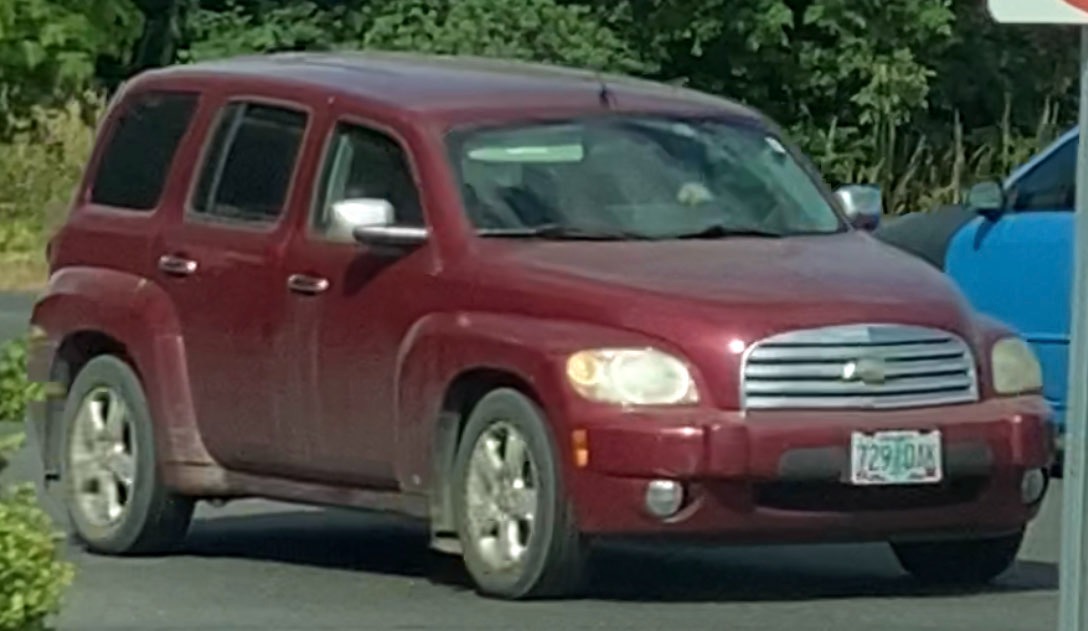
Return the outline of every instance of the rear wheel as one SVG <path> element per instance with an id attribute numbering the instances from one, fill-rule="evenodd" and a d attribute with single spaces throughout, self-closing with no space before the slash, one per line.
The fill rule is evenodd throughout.
<path id="1" fill-rule="evenodd" d="M 585 562 L 583 541 L 574 523 L 561 472 L 560 462 L 543 414 L 531 400 L 514 390 L 500 389 L 487 394 L 476 406 L 469 418 L 459 447 L 454 470 L 455 511 L 465 564 L 482 594 L 509 599 L 555 597 L 569 594 L 579 589 Z"/>
<path id="2" fill-rule="evenodd" d="M 973 585 L 986 584 L 1010 568 L 1015 561 L 1025 534 L 1021 531 L 1013 535 L 987 539 L 891 544 L 902 568 L 923 582 L 934 584 L 952 584 Z"/>
<path id="3" fill-rule="evenodd" d="M 65 502 L 76 536 L 92 551 L 109 554 L 154 554 L 171 550 L 183 540 L 190 522 L 194 504 L 191 499 L 175 495 L 164 486 L 157 461 L 153 425 L 140 380 L 125 362 L 111 356 L 100 356 L 90 361 L 78 374 L 69 393 L 63 418 L 62 476 Z"/>

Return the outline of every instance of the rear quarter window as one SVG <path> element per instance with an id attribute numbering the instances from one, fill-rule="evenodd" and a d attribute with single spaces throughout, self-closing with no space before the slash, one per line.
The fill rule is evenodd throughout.
<path id="1" fill-rule="evenodd" d="M 90 201 L 95 204 L 136 211 L 150 211 L 158 206 L 174 158 L 181 141 L 189 127 L 199 101 L 198 93 L 156 91 L 137 95 L 121 105 L 122 110 L 109 130 L 105 145 L 91 185 Z"/>

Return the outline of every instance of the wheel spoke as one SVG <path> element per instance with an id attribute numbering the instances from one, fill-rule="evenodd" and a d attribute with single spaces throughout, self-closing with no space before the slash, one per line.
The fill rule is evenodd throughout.
<path id="1" fill-rule="evenodd" d="M 501 520 L 501 515 L 494 505 L 489 502 L 485 502 L 472 509 L 472 514 L 470 518 L 476 536 L 485 537 L 493 535 Z"/>
<path id="2" fill-rule="evenodd" d="M 500 537 L 495 536 L 491 533 L 478 535 L 476 546 L 481 557 L 491 566 L 495 568 L 501 568 L 504 564 Z"/>
<path id="3" fill-rule="evenodd" d="M 494 495 L 495 491 L 499 484 L 500 469 L 495 466 L 495 458 L 491 453 L 491 448 L 486 442 L 482 442 L 476 448 L 470 463 L 469 483 L 472 494 L 478 497 L 485 497 L 489 498 Z"/>
<path id="4" fill-rule="evenodd" d="M 523 478 L 527 455 L 527 445 L 525 441 L 519 433 L 511 431 L 507 434 L 503 462 L 505 472 L 514 480 L 519 480 Z"/>
<path id="5" fill-rule="evenodd" d="M 97 477 L 101 471 L 101 463 L 99 459 L 89 454 L 81 453 L 73 456 L 70 462 L 70 470 L 77 487 Z"/>
<path id="6" fill-rule="evenodd" d="M 115 484 L 110 474 L 99 471 L 89 485 L 93 488 L 82 490 L 82 496 L 87 515 L 92 521 L 98 524 L 106 524 L 110 522 L 110 494 Z"/>
<path id="7" fill-rule="evenodd" d="M 504 462 L 500 452 L 500 443 L 497 437 L 490 435 L 485 439 L 483 446 L 484 448 L 484 458 L 483 463 L 490 474 L 497 478 L 504 468 Z"/>
<path id="8" fill-rule="evenodd" d="M 508 563 L 515 563 L 520 560 L 525 550 L 525 548 L 521 540 L 521 529 L 520 525 L 516 519 L 505 519 L 500 525 L 499 541 L 503 559 Z"/>
<path id="9" fill-rule="evenodd" d="M 529 488 L 518 488 L 511 492 L 512 502 L 511 513 L 519 519 L 530 521 L 534 519 L 537 509 L 537 493 L 535 489 Z"/>
<path id="10" fill-rule="evenodd" d="M 106 461 L 105 466 L 118 482 L 128 490 L 134 485 L 135 479 L 135 462 L 131 455 L 122 452 L 118 452 L 111 455 Z"/>
<path id="11" fill-rule="evenodd" d="M 104 500 L 105 512 L 105 517 L 108 523 L 112 523 L 122 515 L 124 507 L 118 481 L 112 473 L 108 473 L 100 478 L 100 493 Z"/>
<path id="12" fill-rule="evenodd" d="M 105 432 L 109 439 L 118 443 L 123 443 L 125 439 L 125 432 L 128 416 L 127 406 L 122 398 L 111 392 L 107 397 L 106 414 L 104 425 Z"/>
<path id="13" fill-rule="evenodd" d="M 93 439 L 98 440 L 107 434 L 106 404 L 102 397 L 93 395 L 88 398 L 86 403 L 87 419 L 91 430 L 90 434 Z"/>

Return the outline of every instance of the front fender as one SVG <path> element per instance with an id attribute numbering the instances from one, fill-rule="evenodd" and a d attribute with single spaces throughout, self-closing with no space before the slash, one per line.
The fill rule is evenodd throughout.
<path id="1" fill-rule="evenodd" d="M 35 382 L 67 381 L 75 376 L 63 374 L 62 358 L 58 355 L 62 344 L 76 334 L 91 333 L 106 336 L 124 348 L 124 353 L 141 379 L 152 415 L 158 425 L 157 446 L 162 462 L 173 463 L 209 464 L 213 462 L 202 442 L 196 424 L 190 392 L 184 343 L 179 320 L 170 297 L 159 285 L 139 276 L 120 271 L 76 266 L 62 269 L 53 274 L 46 290 L 33 309 L 31 323 L 38 332 L 32 339 L 28 375 Z M 46 453 L 56 454 L 53 442 L 57 433 L 50 427 L 63 406 L 62 400 L 58 406 L 46 402 L 40 434 Z"/>
<path id="2" fill-rule="evenodd" d="M 462 312 L 434 314 L 419 321 L 404 339 L 396 366 L 397 473 L 403 489 L 424 493 L 431 487 L 433 475 L 432 460 L 436 423 L 440 417 L 446 392 L 459 376 L 477 370 L 505 372 L 530 387 L 553 424 L 552 431 L 561 434 L 567 421 L 565 412 L 570 393 L 563 378 L 565 357 L 576 350 L 597 346 L 661 346 L 635 333 L 583 323 L 508 314 Z"/>

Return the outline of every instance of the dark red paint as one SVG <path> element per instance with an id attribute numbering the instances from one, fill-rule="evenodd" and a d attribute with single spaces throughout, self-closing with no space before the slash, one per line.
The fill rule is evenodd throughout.
<path id="1" fill-rule="evenodd" d="M 1076 8 L 1083 11 L 1088 11 L 1088 0 L 1066 0 L 1067 3 Z"/>
<path id="2" fill-rule="evenodd" d="M 32 377 L 49 381 L 57 348 L 80 332 L 94 332 L 121 345 L 145 384 L 170 485 L 183 492 L 206 497 L 257 495 L 302 501 L 387 509 L 439 519 L 428 500 L 443 482 L 433 460 L 436 423 L 449 390 L 459 377 L 482 370 L 514 380 L 536 397 L 549 417 L 581 528 L 588 532 L 722 534 L 738 539 L 781 540 L 884 537 L 903 532 L 1010 530 L 1035 514 L 1019 502 L 1019 471 L 1048 464 L 1047 406 L 1036 396 L 996 400 L 988 390 L 987 347 L 1005 328 L 974 315 L 939 272 L 858 232 L 777 240 L 739 238 L 707 242 L 549 243 L 477 239 L 465 218 L 441 140 L 456 123 L 599 112 L 596 78 L 525 70 L 492 62 L 438 62 L 398 56 L 371 59 L 287 56 L 175 68 L 148 73 L 128 83 L 119 100 L 152 89 L 190 89 L 203 94 L 193 127 L 182 141 L 162 203 L 154 213 L 139 214 L 90 205 L 84 181 L 70 217 L 50 245 L 50 286 L 34 308 L 33 323 L 47 334 L 33 345 Z M 953 330 L 976 345 L 984 401 L 976 405 L 891 412 L 741 413 L 737 411 L 739 357 L 723 351 L 732 339 L 751 341 L 787 329 L 859 321 L 890 321 Z M 976 500 L 953 507 L 859 513 L 786 511 L 758 506 L 753 485 L 775 479 L 780 455 L 797 447 L 847 447 L 849 429 L 939 427 L 950 445 L 975 441 L 989 446 L 994 456 L 992 482 Z M 420 187 L 431 239 L 407 258 L 391 261 L 364 247 L 315 241 L 304 228 L 325 143 L 337 119 L 362 120 L 395 134 L 407 149 Z M 185 219 L 183 208 L 216 112 L 227 99 L 240 96 L 293 103 L 309 108 L 311 118 L 284 219 L 271 230 L 236 229 Z M 565 356 L 584 347 L 648 344 L 689 358 L 704 399 L 699 406 L 683 409 L 627 411 L 586 402 L 569 390 L 564 377 Z M 759 120 L 759 115 L 730 102 L 652 84 L 613 83 L 616 110 L 703 113 Z M 669 524 L 650 518 L 641 509 L 643 482 L 654 475 L 690 480 L 697 502 Z M 162 254 L 181 254 L 199 261 L 200 272 L 183 280 L 162 275 L 155 266 Z M 285 279 L 296 272 L 329 278 L 330 291 L 306 298 L 286 291 Z M 569 447 L 572 430 L 588 429 L 590 466 L 578 470 Z M 34 414 L 48 443 L 55 417 L 39 405 Z"/>

